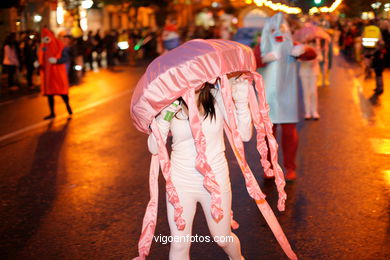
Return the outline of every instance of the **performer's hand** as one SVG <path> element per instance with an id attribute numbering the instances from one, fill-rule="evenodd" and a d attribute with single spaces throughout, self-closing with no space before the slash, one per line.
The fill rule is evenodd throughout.
<path id="1" fill-rule="evenodd" d="M 275 51 L 273 51 L 268 53 L 262 57 L 261 58 L 262 62 L 264 63 L 268 63 L 279 59 L 280 57 L 279 53 Z"/>
<path id="2" fill-rule="evenodd" d="M 54 64 L 58 63 L 57 62 L 57 59 L 55 57 L 52 57 L 48 58 L 49 63 Z"/>
<path id="3" fill-rule="evenodd" d="M 171 121 L 173 117 L 180 108 L 180 102 L 177 100 L 175 101 L 167 107 L 162 110 L 160 114 L 162 118 L 166 121 L 170 122 Z"/>
<path id="4" fill-rule="evenodd" d="M 246 103 L 248 100 L 248 93 L 250 85 L 250 84 L 247 79 L 241 78 L 236 79 L 234 78 L 230 78 L 229 81 L 231 85 L 232 89 L 232 96 L 235 103 Z"/>
<path id="5" fill-rule="evenodd" d="M 292 48 L 291 55 L 295 57 L 299 57 L 301 55 L 305 52 L 305 46 L 301 44 L 299 45 L 297 45 Z"/>

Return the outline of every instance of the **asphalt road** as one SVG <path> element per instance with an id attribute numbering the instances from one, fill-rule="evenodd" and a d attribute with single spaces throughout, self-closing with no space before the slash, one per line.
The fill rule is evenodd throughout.
<path id="1" fill-rule="evenodd" d="M 135 129 L 129 116 L 129 104 L 132 91 L 144 68 L 119 68 L 116 72 L 106 71 L 88 74 L 83 84 L 71 88 L 70 97 L 75 114 L 69 121 L 61 99 L 56 99 L 57 119 L 51 122 L 42 121 L 48 110 L 45 98 L 38 95 L 30 95 L 0 104 L 0 235 L 0 259 L 130 259 L 136 256 L 143 215 L 149 198 L 148 179 L 150 156 L 146 146 L 146 136 Z M 374 84 L 373 80 L 363 81 L 359 70 L 337 58 L 331 73 L 331 86 L 319 88 L 321 120 L 317 121 L 306 121 L 299 124 L 298 180 L 285 186 L 288 197 L 285 212 L 276 212 L 277 193 L 273 181 L 263 181 L 254 139 L 246 145 L 248 161 L 277 216 L 294 250 L 300 259 L 389 259 L 390 253 L 389 203 L 390 169 L 390 91 L 386 91 L 374 106 L 368 99 Z M 247 259 L 287 259 L 246 191 L 243 179 L 231 151 L 227 150 L 233 193 L 233 209 L 240 228 L 235 232 L 241 241 L 243 255 Z M 192 243 L 190 259 L 228 259 L 223 251 L 214 243 Z M 159 214 L 156 234 L 169 235 L 165 206 L 164 181 L 160 176 Z M 149 259 L 168 259 L 169 244 L 153 243 Z M 209 235 L 200 206 L 194 222 L 193 234 Z M 386 73 L 385 85 L 389 87 L 390 75 Z"/>

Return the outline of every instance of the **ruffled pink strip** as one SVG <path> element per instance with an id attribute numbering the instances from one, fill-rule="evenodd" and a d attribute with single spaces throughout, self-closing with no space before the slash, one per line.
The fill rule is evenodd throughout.
<path id="1" fill-rule="evenodd" d="M 138 244 L 138 248 L 139 256 L 135 258 L 139 260 L 144 259 L 149 253 L 154 233 L 156 225 L 158 204 L 158 184 L 159 164 L 159 160 L 158 155 L 153 155 L 151 161 L 149 181 L 150 199 L 143 219 L 142 232 Z"/>
<path id="2" fill-rule="evenodd" d="M 296 260 L 298 259 L 296 255 L 293 251 L 284 233 L 273 212 L 271 208 L 265 199 L 260 199 L 262 200 L 257 200 L 256 203 L 259 209 L 262 213 L 265 219 L 272 231 L 275 237 L 279 243 L 285 253 L 288 257 L 289 259 Z"/>
<path id="3" fill-rule="evenodd" d="M 185 220 L 182 218 L 183 208 L 180 204 L 178 195 L 174 186 L 171 179 L 171 168 L 169 156 L 163 139 L 162 138 L 155 120 L 153 120 L 151 124 L 151 128 L 153 133 L 156 138 L 158 145 L 159 151 L 158 155 L 162 172 L 163 175 L 166 181 L 166 192 L 168 197 L 168 201 L 174 206 L 174 220 L 179 231 L 180 230 L 184 230 L 185 226 Z"/>
<path id="4" fill-rule="evenodd" d="M 233 103 L 231 95 L 231 91 L 227 77 L 223 76 L 221 84 L 221 89 L 225 107 L 228 115 L 230 127 L 225 123 L 224 128 L 230 144 L 236 156 L 238 162 L 243 172 L 247 187 L 248 193 L 254 198 L 259 209 L 285 253 L 290 259 L 295 260 L 298 258 L 293 251 L 282 229 L 269 205 L 265 199 L 265 195 L 263 194 L 248 165 L 245 159 L 244 147 L 238 132 L 233 111 Z M 254 95 L 254 91 L 249 91 L 250 95 Z M 256 198 L 253 196 L 259 196 L 260 198 Z"/>
<path id="5" fill-rule="evenodd" d="M 234 220 L 233 212 L 231 209 L 231 228 L 235 230 L 239 228 L 239 224 L 238 222 Z"/>
<path id="6" fill-rule="evenodd" d="M 287 256 L 291 259 L 295 260 L 297 258 L 290 245 L 272 210 L 267 202 L 264 197 L 258 200 L 255 200 L 258 207 L 263 216 L 270 227 L 275 237 L 281 246 Z M 242 170 L 243 168 L 243 163 L 241 160 L 242 157 L 238 155 L 238 152 L 234 145 L 232 136 L 230 130 L 226 123 L 224 126 L 226 135 L 227 135 L 230 144 L 236 156 L 238 162 Z M 232 217 L 231 225 L 234 229 L 235 222 Z M 255 187 L 250 189 L 256 189 Z M 256 181 L 256 185 L 258 185 L 257 183 Z M 248 191 L 249 193 L 249 188 Z"/>
<path id="7" fill-rule="evenodd" d="M 189 113 L 189 118 L 192 134 L 194 138 L 195 144 L 197 151 L 196 164 L 195 162 L 196 167 L 200 173 L 204 175 L 204 186 L 208 191 L 211 195 L 211 213 L 215 221 L 218 222 L 222 219 L 224 213 L 221 207 L 221 195 L 220 188 L 217 182 L 214 174 L 212 170 L 207 161 L 206 154 L 206 142 L 205 137 L 202 130 L 202 126 L 201 119 L 197 107 L 195 97 L 195 89 L 190 89 L 183 95 L 183 99 L 187 102 Z"/>
<path id="8" fill-rule="evenodd" d="M 268 146 L 265 139 L 266 135 L 265 125 L 262 121 L 261 116 L 259 109 L 259 105 L 257 101 L 256 94 L 254 88 L 249 88 L 249 97 L 248 95 L 250 109 L 253 123 L 256 130 L 257 145 L 257 149 L 261 157 L 261 164 L 264 170 L 265 175 L 269 177 L 275 176 L 271 168 L 271 164 L 268 160 Z M 252 77 L 251 81 L 254 79 Z"/>
<path id="9" fill-rule="evenodd" d="M 259 108 L 261 117 L 266 133 L 270 150 L 271 160 L 275 177 L 275 181 L 279 195 L 278 204 L 278 209 L 283 212 L 285 208 L 285 201 L 287 196 L 284 190 L 285 184 L 284 175 L 282 170 L 278 163 L 278 155 L 277 151 L 278 149 L 278 145 L 272 133 L 272 124 L 269 118 L 269 107 L 266 101 L 265 90 L 263 85 L 263 81 L 261 75 L 257 73 L 253 73 L 258 96 L 259 104 Z"/>
<path id="10" fill-rule="evenodd" d="M 174 207 L 175 214 L 174 219 L 178 229 L 182 231 L 185 227 L 185 221 L 182 217 L 183 208 L 180 204 L 176 190 L 171 180 L 170 169 L 170 162 L 167 150 L 158 128 L 156 121 L 154 119 L 151 124 L 152 132 L 156 138 L 159 149 L 158 155 L 152 156 L 150 171 L 149 185 L 150 193 L 150 199 L 144 216 L 141 234 L 138 245 L 139 256 L 133 259 L 143 260 L 149 254 L 151 246 L 156 225 L 158 202 L 158 185 L 159 163 L 161 167 L 163 175 L 166 181 L 166 192 L 168 196 L 168 200 Z"/>
<path id="11" fill-rule="evenodd" d="M 235 109 L 234 104 L 232 98 L 232 91 L 228 79 L 225 74 L 221 79 L 221 92 L 229 123 L 230 128 L 227 132 L 226 129 L 227 127 L 225 123 L 225 131 L 231 144 L 240 166 L 245 180 L 247 189 L 250 196 L 256 200 L 263 199 L 266 197 L 262 192 L 254 176 L 245 159 L 244 146 L 237 128 L 235 116 Z"/>

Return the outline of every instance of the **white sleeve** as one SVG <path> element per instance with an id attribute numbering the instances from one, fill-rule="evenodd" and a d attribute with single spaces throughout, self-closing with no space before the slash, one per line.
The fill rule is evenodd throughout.
<path id="1" fill-rule="evenodd" d="M 236 111 L 235 109 L 236 115 L 238 132 L 240 133 L 241 139 L 243 142 L 247 142 L 251 139 L 252 135 L 252 131 L 253 129 L 251 116 L 249 108 L 248 102 L 236 102 L 235 105 Z"/>
<path id="2" fill-rule="evenodd" d="M 252 135 L 252 123 L 251 116 L 248 104 L 248 101 L 244 102 L 235 102 L 236 125 L 242 141 L 247 142 L 251 139 Z M 217 105 L 220 110 L 221 110 L 225 120 L 229 126 L 229 119 L 228 121 L 226 110 L 224 105 L 222 96 L 219 90 L 213 91 L 213 93 Z"/>
<path id="3" fill-rule="evenodd" d="M 167 139 L 167 138 L 170 128 L 170 122 L 167 121 L 163 119 L 163 117 L 160 113 L 156 118 L 157 125 L 164 142 L 165 144 Z M 158 148 L 158 144 L 156 139 L 152 132 L 148 138 L 147 142 L 150 153 L 154 155 L 158 154 L 159 149 Z"/>

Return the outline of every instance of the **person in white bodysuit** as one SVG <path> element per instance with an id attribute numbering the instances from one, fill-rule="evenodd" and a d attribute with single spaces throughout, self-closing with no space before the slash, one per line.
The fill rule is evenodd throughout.
<path id="1" fill-rule="evenodd" d="M 197 153 L 188 118 L 188 111 L 184 102 L 176 107 L 172 105 L 162 111 L 156 118 L 162 136 L 165 141 L 170 130 L 172 134 L 171 171 L 172 181 L 177 191 L 180 202 L 183 207 L 183 217 L 187 223 L 184 230 L 178 230 L 174 220 L 174 208 L 167 200 L 167 212 L 171 235 L 185 237 L 192 234 L 192 225 L 198 201 L 201 205 L 212 237 L 219 236 L 232 237 L 234 241 L 222 242 L 217 242 L 232 260 L 239 260 L 244 259 L 241 254 L 240 243 L 236 235 L 231 232 L 231 189 L 228 166 L 225 154 L 225 148 L 223 132 L 223 124 L 226 117 L 221 94 L 213 85 L 207 83 L 195 94 L 199 112 L 203 119 L 202 128 L 206 141 L 206 157 L 215 175 L 221 191 L 222 207 L 224 214 L 223 218 L 217 223 L 211 215 L 211 195 L 203 186 L 204 177 L 195 167 L 195 160 Z M 236 79 L 233 74 L 229 81 L 232 87 L 232 94 L 235 105 L 238 130 L 243 141 L 249 141 L 252 135 L 252 124 L 248 102 L 248 81 L 240 78 Z M 189 259 L 189 253 L 191 241 L 171 242 L 169 260 L 182 260 Z M 157 141 L 151 133 L 148 139 L 149 150 L 153 155 L 158 153 Z M 175 114 L 171 120 L 167 122 L 165 115 L 172 112 Z"/>
<path id="2" fill-rule="evenodd" d="M 318 42 L 317 45 L 315 40 L 310 41 L 305 43 L 314 48 L 316 52 L 317 56 L 314 60 L 299 60 L 300 62 L 299 75 L 301 80 L 303 92 L 304 99 L 305 115 L 305 120 L 313 119 L 317 121 L 320 117 L 318 110 L 318 99 L 317 80 L 320 70 L 320 66 L 319 64 L 323 59 L 320 51 L 318 46 L 319 44 Z"/>

